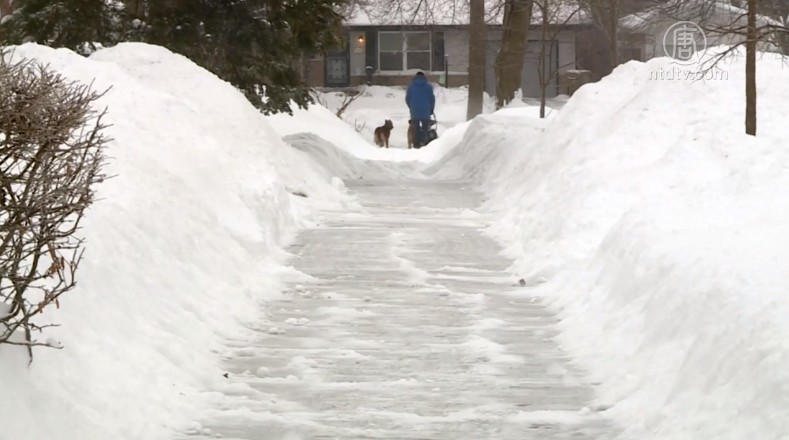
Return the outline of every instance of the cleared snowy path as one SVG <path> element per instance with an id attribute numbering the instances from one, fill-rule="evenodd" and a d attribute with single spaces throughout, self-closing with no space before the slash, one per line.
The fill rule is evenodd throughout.
<path id="1" fill-rule="evenodd" d="M 322 228 L 303 231 L 292 248 L 294 267 L 316 278 L 312 281 L 293 284 L 282 300 L 268 303 L 258 340 L 238 345 L 235 356 L 226 362 L 231 381 L 240 382 L 236 394 L 226 393 L 214 419 L 203 424 L 212 434 L 188 437 L 260 440 L 295 439 L 450 439 L 454 440 L 609 439 L 611 430 L 598 415 L 583 410 L 594 393 L 554 341 L 556 318 L 504 272 L 510 262 L 499 255 L 500 246 L 479 232 L 487 219 L 473 211 L 482 199 L 459 182 L 359 181 L 347 183 L 366 207 L 368 213 L 327 213 Z"/>

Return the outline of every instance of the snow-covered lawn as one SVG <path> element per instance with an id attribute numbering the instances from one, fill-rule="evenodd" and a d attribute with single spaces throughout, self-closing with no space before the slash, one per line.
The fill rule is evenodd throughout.
<path id="1" fill-rule="evenodd" d="M 535 105 L 519 103 L 494 113 L 489 99 L 484 115 L 465 123 L 465 90 L 438 90 L 439 139 L 421 151 L 404 150 L 407 115 L 403 89 L 371 87 L 344 112 L 345 123 L 332 114 L 343 98 L 332 92 L 321 96 L 327 105 L 264 118 L 232 87 L 182 57 L 155 46 L 125 43 L 84 58 L 71 52 L 32 45 L 18 46 L 15 56 L 35 57 L 69 78 L 112 88 L 99 104 L 109 106 L 110 178 L 99 187 L 100 201 L 89 211 L 83 234 L 89 242 L 76 289 L 61 301 L 61 308 L 41 318 L 63 324 L 47 333 L 64 344 L 64 350 L 38 350 L 30 368 L 23 350 L 0 346 L 0 439 L 49 440 L 169 440 L 173 432 L 196 428 L 210 398 L 202 391 L 221 387 L 226 339 L 249 340 L 247 324 L 259 318 L 259 302 L 280 293 L 286 255 L 281 249 L 299 228 L 320 222 L 320 210 L 352 211 L 360 208 L 340 179 L 409 176 L 471 179 L 489 196 L 483 208 L 496 219 L 487 232 L 499 239 L 515 262 L 510 271 L 525 282 L 522 295 L 539 296 L 561 315 L 561 344 L 600 384 L 595 409 L 625 428 L 625 439 L 699 440 L 785 439 L 789 432 L 789 245 L 789 125 L 785 114 L 789 97 L 789 69 L 786 62 L 766 54 L 759 59 L 759 137 L 744 136 L 743 62 L 740 58 L 725 66 L 729 79 L 712 81 L 650 80 L 656 72 L 675 68 L 665 59 L 624 64 L 599 83 L 584 86 L 567 102 L 558 98 L 548 119 L 537 120 Z M 372 130 L 386 118 L 394 120 L 393 149 L 386 151 L 372 145 Z"/>

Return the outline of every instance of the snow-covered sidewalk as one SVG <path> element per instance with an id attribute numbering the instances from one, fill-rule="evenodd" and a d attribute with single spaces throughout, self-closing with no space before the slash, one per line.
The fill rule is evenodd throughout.
<path id="1" fill-rule="evenodd" d="M 381 181 L 360 180 L 347 183 L 364 207 L 363 212 L 326 212 L 320 226 L 302 231 L 290 249 L 294 253 L 293 266 L 310 277 L 294 275 L 287 292 L 264 307 L 254 340 L 232 341 L 226 365 L 229 385 L 216 394 L 213 415 L 184 438 L 267 439 L 497 439 L 613 439 L 613 429 L 590 407 L 595 392 L 554 339 L 557 333 L 555 316 L 505 271 L 511 262 L 499 254 L 499 246 L 481 232 L 490 219 L 475 211 L 482 196 L 462 182 L 401 180 Z"/>

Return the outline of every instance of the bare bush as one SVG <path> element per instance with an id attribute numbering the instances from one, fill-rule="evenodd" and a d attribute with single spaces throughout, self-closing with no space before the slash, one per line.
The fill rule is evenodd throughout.
<path id="1" fill-rule="evenodd" d="M 324 98 L 322 94 L 315 90 L 311 90 L 310 93 L 314 101 L 318 103 L 320 105 L 328 109 L 329 109 L 329 105 L 325 98 Z"/>
<path id="2" fill-rule="evenodd" d="M 85 211 L 94 201 L 94 185 L 103 180 L 104 149 L 108 140 L 102 133 L 105 126 L 101 121 L 106 111 L 98 113 L 91 109 L 91 104 L 102 96 L 86 85 L 70 82 L 48 68 L 30 60 L 10 61 L 7 54 L 0 53 L 0 343 L 26 346 L 31 360 L 33 346 L 59 347 L 57 343 L 34 338 L 33 334 L 53 325 L 41 323 L 39 316 L 51 306 L 59 307 L 59 297 L 76 286 L 75 276 L 84 248 L 84 240 L 76 235 Z"/>
<path id="3" fill-rule="evenodd" d="M 360 90 L 346 91 L 343 96 L 343 99 L 338 108 L 336 112 L 337 117 L 341 118 L 343 114 L 353 102 L 364 94 L 365 89 Z"/>

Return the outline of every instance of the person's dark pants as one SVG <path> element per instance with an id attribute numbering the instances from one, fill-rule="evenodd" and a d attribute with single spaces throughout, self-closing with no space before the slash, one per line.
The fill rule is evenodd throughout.
<path id="1" fill-rule="evenodd" d="M 412 119 L 414 125 L 415 131 L 416 142 L 419 147 L 425 146 L 428 142 L 428 135 L 430 124 L 430 119 Z"/>

